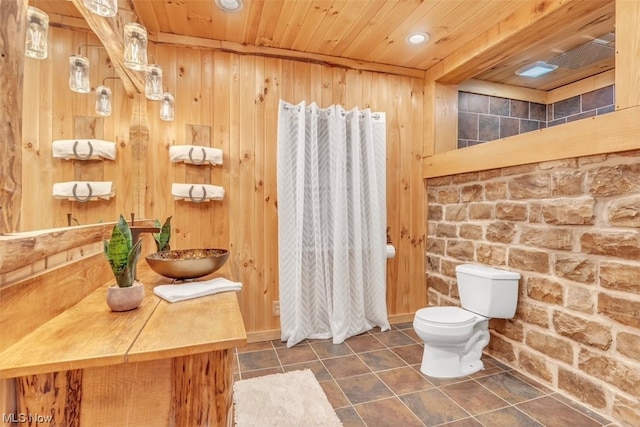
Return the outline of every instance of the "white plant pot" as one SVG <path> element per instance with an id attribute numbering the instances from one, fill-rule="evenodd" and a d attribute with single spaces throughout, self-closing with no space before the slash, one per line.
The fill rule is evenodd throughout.
<path id="1" fill-rule="evenodd" d="M 144 296 L 144 286 L 140 281 L 135 281 L 131 287 L 120 288 L 116 284 L 112 285 L 107 288 L 107 304 L 112 311 L 117 312 L 129 311 L 137 308 L 142 303 Z"/>

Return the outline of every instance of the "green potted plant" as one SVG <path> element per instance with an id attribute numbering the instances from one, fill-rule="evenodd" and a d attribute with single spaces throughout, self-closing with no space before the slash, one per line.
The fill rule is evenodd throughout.
<path id="1" fill-rule="evenodd" d="M 126 311 L 134 309 L 138 307 L 144 298 L 144 286 L 140 282 L 136 280 L 136 268 L 139 257 L 141 253 L 142 239 L 134 243 L 130 227 L 121 214 L 118 221 L 114 226 L 110 240 L 103 240 L 104 244 L 104 253 L 110 265 L 116 281 L 116 284 L 109 286 L 107 290 L 107 303 L 112 311 Z"/>
<path id="2" fill-rule="evenodd" d="M 160 232 L 153 234 L 154 239 L 156 246 L 158 252 L 168 250 L 170 250 L 171 224 L 171 216 L 167 218 L 162 226 L 157 218 L 155 221 L 155 226 L 160 228 Z"/>

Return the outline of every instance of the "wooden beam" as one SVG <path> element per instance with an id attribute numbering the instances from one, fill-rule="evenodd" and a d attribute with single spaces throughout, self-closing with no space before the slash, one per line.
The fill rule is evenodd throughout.
<path id="1" fill-rule="evenodd" d="M 547 92 L 545 91 L 522 87 L 479 80 L 472 79 L 460 84 L 458 88 L 461 91 L 485 95 L 505 98 L 533 102 L 543 104 L 547 104 Z"/>
<path id="2" fill-rule="evenodd" d="M 146 201 L 147 191 L 147 163 L 149 139 L 149 124 L 148 120 L 146 99 L 144 95 L 140 94 L 134 96 L 129 131 L 129 136 L 131 148 L 132 164 L 137 165 L 132 172 L 133 206 L 137 217 L 141 218 L 145 218 Z"/>
<path id="3" fill-rule="evenodd" d="M 20 210 L 22 194 L 22 154 L 21 147 L 23 75 L 25 56 L 25 33 L 27 0 L 3 0 L 0 9 L 0 36 L 0 51 L 2 55 L 0 62 L 0 200 L 0 233 L 13 232 L 17 231 L 20 221 Z M 0 253 L 0 262 L 4 255 Z"/>
<path id="4" fill-rule="evenodd" d="M 129 97 L 133 97 L 136 93 L 145 93 L 145 81 L 143 73 L 129 69 L 124 65 L 124 24 L 135 21 L 135 15 L 120 10 L 117 15 L 112 18 L 100 17 L 87 10 L 82 0 L 71 0 L 86 21 L 89 26 L 104 46 L 108 53 L 115 71 L 121 79 L 126 92 Z"/>
<path id="5" fill-rule="evenodd" d="M 546 91 L 491 82 L 473 79 L 461 83 L 458 87 L 460 91 L 532 102 L 543 104 L 550 104 L 579 95 L 615 84 L 615 70 L 609 70 L 558 88 L 550 91 Z"/>
<path id="6" fill-rule="evenodd" d="M 73 248 L 100 241 L 109 237 L 114 223 L 103 223 L 92 225 L 44 230 L 0 236 L 0 253 L 5 255 L 0 261 L 0 273 L 6 273 L 33 263 L 39 260 Z"/>
<path id="7" fill-rule="evenodd" d="M 640 133 L 640 105 L 611 113 L 522 134 L 502 139 L 427 157 L 423 161 L 423 179 L 457 174 L 562 159 L 640 149 L 639 137 Z"/>
<path id="8" fill-rule="evenodd" d="M 225 51 L 241 54 L 246 54 L 312 62 L 352 69 L 370 71 L 424 79 L 426 71 L 410 68 L 362 61 L 345 58 L 270 47 L 247 45 L 239 43 L 164 33 L 159 33 L 152 38 L 155 42 L 168 45 L 185 46 Z"/>

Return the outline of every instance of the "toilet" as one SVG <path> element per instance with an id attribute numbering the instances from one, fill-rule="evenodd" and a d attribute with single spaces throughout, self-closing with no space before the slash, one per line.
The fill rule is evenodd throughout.
<path id="1" fill-rule="evenodd" d="M 489 343 L 490 337 L 488 326 L 489 318 L 510 318 L 514 316 L 517 304 L 519 273 L 502 270 L 480 265 L 464 264 L 456 266 L 456 275 L 461 307 L 445 306 L 423 308 L 416 312 L 413 324 L 414 329 L 419 337 L 424 341 L 424 352 L 420 371 L 429 376 L 443 378 L 451 378 L 469 375 L 483 369 L 481 358 L 483 348 Z"/>

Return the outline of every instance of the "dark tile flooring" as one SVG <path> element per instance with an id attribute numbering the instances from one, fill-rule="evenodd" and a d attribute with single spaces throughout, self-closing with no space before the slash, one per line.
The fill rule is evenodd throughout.
<path id="1" fill-rule="evenodd" d="M 422 343 L 413 330 L 411 323 L 392 325 L 391 331 L 381 332 L 377 329 L 346 340 L 343 344 L 335 345 L 329 340 L 308 340 L 288 349 L 281 341 L 253 343 L 238 349 L 234 376 L 236 380 L 300 369 L 311 368 L 344 426 L 383 426 L 514 427 L 544 426 L 555 427 L 575 426 L 586 427 L 611 426 L 615 425 L 603 417 L 583 407 L 488 356 L 483 357 L 485 369 L 470 376 L 453 379 L 441 379 L 425 376 L 419 371 L 422 355 Z"/>

